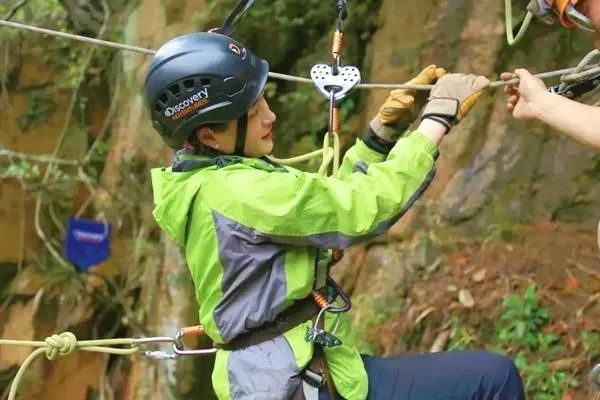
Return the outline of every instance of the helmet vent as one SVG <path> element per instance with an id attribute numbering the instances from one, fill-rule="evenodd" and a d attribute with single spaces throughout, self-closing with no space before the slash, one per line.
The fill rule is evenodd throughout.
<path id="1" fill-rule="evenodd" d="M 185 89 L 189 91 L 190 90 L 194 89 L 194 80 L 192 79 L 187 79 L 183 81 L 183 85 Z"/>
<path id="2" fill-rule="evenodd" d="M 168 97 L 166 93 L 162 93 L 159 97 L 159 102 L 163 104 L 161 105 L 165 105 L 168 101 Z"/>
<path id="3" fill-rule="evenodd" d="M 177 85 L 171 85 L 168 90 L 174 97 L 178 97 L 180 95 L 181 91 L 179 86 Z"/>
<path id="4" fill-rule="evenodd" d="M 157 111 L 155 112 L 161 113 L 163 108 L 162 107 L 160 104 L 156 104 L 155 110 Z"/>
<path id="5" fill-rule="evenodd" d="M 209 86 L 211 82 L 211 79 L 209 78 L 201 78 L 200 80 L 200 84 L 203 86 Z"/>

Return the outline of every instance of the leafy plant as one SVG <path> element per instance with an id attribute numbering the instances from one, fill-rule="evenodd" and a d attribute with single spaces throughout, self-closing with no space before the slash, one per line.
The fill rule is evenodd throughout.
<path id="1" fill-rule="evenodd" d="M 28 96 L 27 107 L 24 115 L 21 119 L 20 124 L 22 129 L 26 130 L 35 125 L 43 123 L 47 121 L 55 110 L 56 109 L 56 105 L 48 96 L 45 90 L 40 88 L 31 89 Z"/>
<path id="2" fill-rule="evenodd" d="M 476 341 L 476 337 L 466 325 L 462 323 L 458 317 L 453 317 L 452 322 L 450 334 L 450 339 L 448 343 L 447 349 L 450 351 L 462 351 L 470 349 Z"/>
<path id="3" fill-rule="evenodd" d="M 40 175 L 40 173 L 38 165 L 34 165 L 22 160 L 15 163 L 11 163 L 8 167 L 4 168 L 0 171 L 0 180 L 4 179 L 8 179 L 12 178 L 20 180 L 32 180 L 38 178 Z"/>
<path id="4" fill-rule="evenodd" d="M 507 298 L 503 305 L 503 312 L 498 321 L 496 329 L 498 343 L 501 349 L 517 351 L 515 362 L 523 377 L 526 393 L 532 398 L 543 400 L 559 399 L 566 386 L 576 387 L 579 383 L 563 371 L 556 371 L 551 369 L 550 362 L 552 356 L 563 349 L 556 335 L 544 332 L 543 328 L 548 324 L 549 318 L 548 310 L 542 306 L 537 295 L 537 289 L 535 285 L 529 285 L 525 290 L 522 296 L 514 295 Z"/>
<path id="5" fill-rule="evenodd" d="M 532 349 L 538 348 L 542 344 L 548 345 L 552 338 L 546 337 L 540 333 L 540 328 L 548 323 L 548 311 L 540 305 L 537 295 L 535 285 L 529 285 L 525 291 L 523 297 L 513 295 L 507 298 L 503 304 L 504 312 L 499 318 L 498 329 L 498 339 L 505 344 Z"/>
<path id="6" fill-rule="evenodd" d="M 527 360 L 532 356 L 526 352 L 520 354 L 516 357 L 515 362 L 521 373 L 524 377 L 524 384 L 526 393 L 532 398 L 543 400 L 553 400 L 560 399 L 565 386 L 576 387 L 580 384 L 575 378 L 570 378 L 567 372 L 552 370 L 548 361 L 543 359 L 532 362 Z"/>

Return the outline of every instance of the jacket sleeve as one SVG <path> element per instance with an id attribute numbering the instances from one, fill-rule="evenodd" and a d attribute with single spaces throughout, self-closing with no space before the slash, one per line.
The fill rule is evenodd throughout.
<path id="1" fill-rule="evenodd" d="M 338 178 L 345 180 L 350 177 L 352 173 L 366 173 L 369 165 L 385 161 L 386 157 L 387 156 L 374 150 L 365 145 L 362 140 L 357 139 L 356 143 L 346 151 L 338 173 Z"/>
<path id="2" fill-rule="evenodd" d="M 293 170 L 287 173 L 252 170 L 233 170 L 218 178 L 219 192 L 210 204 L 218 204 L 218 209 L 213 209 L 213 218 L 221 218 L 229 223 L 231 231 L 250 231 L 255 240 L 297 245 L 312 245 L 322 248 L 345 248 L 384 233 L 420 196 L 428 186 L 435 173 L 436 146 L 424 135 L 415 131 L 410 137 L 400 139 L 385 160 L 378 162 L 378 156 L 360 142 L 351 148 L 344 161 L 344 168 L 339 177 L 325 177 L 321 175 Z M 352 173 L 352 165 L 355 160 L 366 160 L 373 161 L 363 173 Z"/>

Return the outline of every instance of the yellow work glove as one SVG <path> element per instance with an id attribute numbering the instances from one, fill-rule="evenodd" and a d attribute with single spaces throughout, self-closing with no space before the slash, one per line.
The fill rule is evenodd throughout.
<path id="1" fill-rule="evenodd" d="M 444 76 L 439 80 L 431 91 L 429 99 L 423 110 L 422 119 L 429 118 L 437 121 L 447 126 L 448 130 L 455 124 L 461 121 L 467 114 L 489 84 L 489 80 L 482 76 L 478 76 L 471 74 L 457 74 L 448 74 Z"/>
<path id="2" fill-rule="evenodd" d="M 373 133 L 385 142 L 395 142 L 418 115 L 420 108 L 426 99 L 426 92 L 422 91 L 418 97 L 416 89 L 397 89 L 392 91 L 379 110 L 377 114 L 370 122 L 369 126 Z M 430 84 L 434 83 L 441 77 L 446 74 L 445 70 L 434 65 L 430 65 L 423 70 L 415 77 L 406 83 L 409 84 Z"/>

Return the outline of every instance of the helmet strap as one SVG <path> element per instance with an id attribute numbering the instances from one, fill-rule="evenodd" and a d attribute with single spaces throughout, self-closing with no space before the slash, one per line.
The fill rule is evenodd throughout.
<path id="1" fill-rule="evenodd" d="M 248 116 L 246 112 L 245 114 L 240 117 L 237 122 L 237 129 L 235 149 L 234 153 L 240 156 L 244 156 L 244 150 L 246 141 L 247 133 L 247 128 Z"/>

